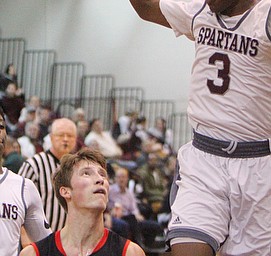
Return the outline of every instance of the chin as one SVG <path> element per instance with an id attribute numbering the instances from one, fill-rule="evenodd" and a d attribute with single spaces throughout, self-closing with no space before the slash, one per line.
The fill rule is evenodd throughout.
<path id="1" fill-rule="evenodd" d="M 68 154 L 72 151 L 67 149 L 67 148 L 64 148 L 62 151 L 63 156 L 64 154 Z"/>

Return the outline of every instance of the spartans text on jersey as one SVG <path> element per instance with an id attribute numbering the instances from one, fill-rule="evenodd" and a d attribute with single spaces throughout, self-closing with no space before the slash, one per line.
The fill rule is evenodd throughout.
<path id="1" fill-rule="evenodd" d="M 5 219 L 11 219 L 16 220 L 18 217 L 18 206 L 11 204 L 2 203 L 0 206 L 0 218 Z"/>
<path id="2" fill-rule="evenodd" d="M 220 30 L 215 28 L 201 27 L 199 31 L 199 34 L 197 39 L 197 43 L 200 44 L 204 45 L 208 45 L 219 48 L 224 50 L 228 50 L 236 52 L 253 57 L 257 56 L 258 52 L 259 40 L 255 39 L 241 35 L 235 34 L 231 32 Z"/>

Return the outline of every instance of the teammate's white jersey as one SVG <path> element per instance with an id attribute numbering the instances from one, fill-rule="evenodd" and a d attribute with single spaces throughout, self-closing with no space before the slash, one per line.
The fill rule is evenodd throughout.
<path id="1" fill-rule="evenodd" d="M 266 139 L 271 137 L 271 21 L 271 0 L 262 0 L 255 6 L 242 15 L 231 17 L 221 16 L 211 12 L 208 5 L 202 0 L 193 0 L 189 3 L 172 0 L 160 0 L 161 10 L 177 36 L 184 35 L 195 41 L 195 60 L 193 65 L 188 110 L 188 114 L 192 125 L 199 133 L 219 139 L 242 141 L 249 141 Z"/>
<path id="2" fill-rule="evenodd" d="M 3 173 L 0 177 L 0 250 L 0 256 L 14 256 L 18 255 L 20 236 L 20 229 L 23 224 L 28 234 L 33 241 L 37 241 L 44 238 L 51 233 L 51 231 L 47 222 L 44 214 L 40 196 L 33 182 L 18 175 L 2 167 Z"/>
<path id="3" fill-rule="evenodd" d="M 53 231 L 57 231 L 64 227 L 66 219 L 66 213 L 63 207 L 59 203 L 54 191 L 51 180 L 52 175 L 59 166 L 60 164 L 59 160 L 49 151 L 41 152 L 26 160 L 20 168 L 18 174 L 33 181 L 40 195 L 45 215 Z"/>

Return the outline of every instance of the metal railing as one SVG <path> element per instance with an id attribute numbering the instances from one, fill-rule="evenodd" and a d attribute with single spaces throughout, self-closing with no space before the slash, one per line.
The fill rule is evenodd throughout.
<path id="1" fill-rule="evenodd" d="M 81 80 L 84 74 L 85 68 L 83 63 L 71 62 L 65 63 L 53 63 L 52 78 L 50 102 L 52 107 L 56 108 L 62 101 L 67 99 L 76 100 L 80 98 L 81 88 Z"/>
<path id="2" fill-rule="evenodd" d="M 173 145 L 174 150 L 177 152 L 180 147 L 192 139 L 193 133 L 192 127 L 191 126 L 188 121 L 188 118 L 186 113 L 175 113 L 171 115 L 169 121 L 169 126 L 173 131 L 174 144 Z"/>
<path id="3" fill-rule="evenodd" d="M 34 95 L 38 95 L 41 99 L 46 101 L 50 101 L 51 93 L 51 81 L 53 64 L 55 63 L 56 59 L 56 52 L 52 50 L 28 50 L 24 52 L 23 65 L 22 87 L 23 87 L 26 99 L 28 99 Z"/>
<path id="4" fill-rule="evenodd" d="M 155 121 L 157 117 L 160 117 L 164 119 L 168 122 L 171 115 L 174 113 L 175 109 L 175 105 L 173 101 L 167 100 L 143 100 L 142 103 L 142 115 L 144 115 L 148 121 L 147 125 L 149 126 L 147 127 L 152 127 L 155 125 Z"/>

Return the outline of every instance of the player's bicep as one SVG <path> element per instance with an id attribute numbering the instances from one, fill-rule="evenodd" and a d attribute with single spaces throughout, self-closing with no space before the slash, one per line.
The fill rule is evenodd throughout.
<path id="1" fill-rule="evenodd" d="M 159 5 L 160 1 L 161 0 L 130 0 L 131 3 L 133 7 L 141 18 L 147 21 L 148 21 L 170 28 L 170 26 L 166 19 L 162 13 Z"/>

